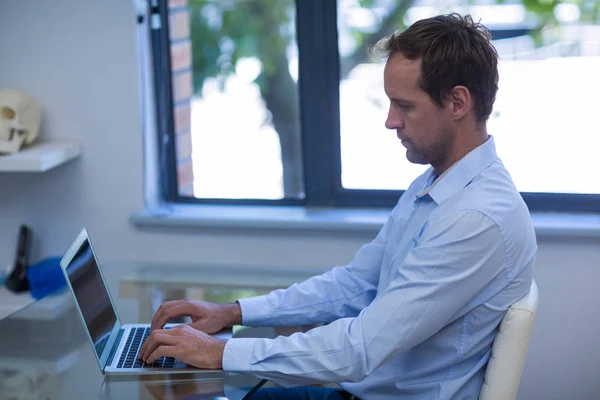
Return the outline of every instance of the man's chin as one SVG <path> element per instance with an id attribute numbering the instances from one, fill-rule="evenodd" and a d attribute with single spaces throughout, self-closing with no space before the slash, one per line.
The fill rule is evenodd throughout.
<path id="1" fill-rule="evenodd" d="M 406 155 L 407 160 L 412 163 L 415 164 L 424 165 L 428 165 L 429 163 L 426 159 L 411 152 L 407 150 Z"/>

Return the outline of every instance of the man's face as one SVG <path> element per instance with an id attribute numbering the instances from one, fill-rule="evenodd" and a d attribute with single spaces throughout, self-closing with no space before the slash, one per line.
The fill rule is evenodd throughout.
<path id="1" fill-rule="evenodd" d="M 384 87 L 386 94 L 390 100 L 390 106 L 388 115 L 385 125 L 388 129 L 394 129 L 403 146 L 406 147 L 406 157 L 410 162 L 418 164 L 431 164 L 435 167 L 444 161 L 452 147 L 454 138 L 453 121 L 451 117 L 451 107 L 440 107 L 419 87 L 420 65 L 420 60 L 409 60 L 400 53 L 395 53 L 389 57 L 384 70 Z"/>

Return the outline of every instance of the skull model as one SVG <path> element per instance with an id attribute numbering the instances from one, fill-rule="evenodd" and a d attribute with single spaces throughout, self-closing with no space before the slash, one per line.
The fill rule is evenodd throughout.
<path id="1" fill-rule="evenodd" d="M 0 90 L 0 154 L 9 154 L 18 152 L 23 144 L 28 145 L 32 144 L 37 139 L 40 130 L 42 110 L 40 103 L 27 94 L 17 90 L 11 89 Z"/>

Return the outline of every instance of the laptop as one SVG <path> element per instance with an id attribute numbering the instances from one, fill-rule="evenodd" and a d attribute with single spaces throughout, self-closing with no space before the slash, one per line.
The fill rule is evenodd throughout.
<path id="1" fill-rule="evenodd" d="M 138 359 L 137 354 L 143 343 L 150 333 L 150 324 L 121 324 L 93 249 L 85 227 L 77 237 L 62 259 L 60 265 L 73 298 L 84 328 L 89 338 L 101 370 L 103 374 L 165 374 L 199 372 L 223 374 L 221 370 L 199 369 L 173 358 L 161 357 L 152 364 L 147 364 Z M 212 335 L 221 339 L 227 339 L 231 337 L 230 333 Z M 170 328 L 179 324 L 169 324 L 165 328 Z"/>

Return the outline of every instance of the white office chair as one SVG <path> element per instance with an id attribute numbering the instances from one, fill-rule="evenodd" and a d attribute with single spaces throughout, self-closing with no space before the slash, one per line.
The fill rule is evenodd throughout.
<path id="1" fill-rule="evenodd" d="M 480 395 L 479 400 L 512 400 L 516 398 L 534 322 L 535 314 L 538 302 L 538 288 L 533 280 L 529 294 L 511 306 L 507 311 L 500 325 L 499 330 L 493 344 L 491 358 L 488 362 L 485 379 Z"/>

